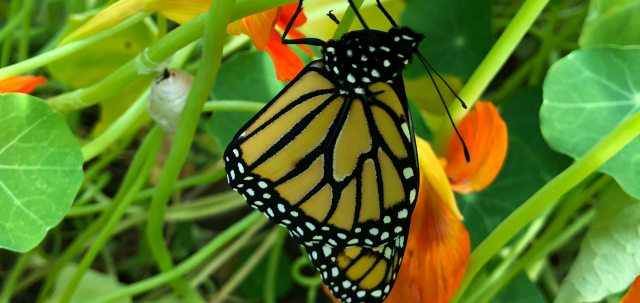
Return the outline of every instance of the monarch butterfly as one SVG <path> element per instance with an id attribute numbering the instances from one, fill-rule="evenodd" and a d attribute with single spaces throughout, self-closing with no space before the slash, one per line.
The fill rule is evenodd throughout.
<path id="1" fill-rule="evenodd" d="M 268 104 L 238 131 L 224 153 L 224 162 L 229 185 L 244 196 L 249 205 L 261 211 L 273 222 L 288 228 L 293 238 L 304 246 L 324 282 L 337 298 L 345 302 L 359 301 L 380 302 L 385 299 L 392 287 L 401 263 L 419 185 L 419 174 L 414 132 L 401 72 L 416 53 L 431 76 L 428 65 L 416 48 L 424 37 L 405 27 L 398 27 L 378 0 L 378 6 L 393 26 L 387 33 L 369 29 L 351 0 L 348 1 L 365 29 L 344 34 L 340 40 L 325 41 L 311 38 L 289 40 L 285 37 L 302 8 L 301 1 L 283 35 L 283 43 L 321 46 L 323 58 L 310 63 Z"/>

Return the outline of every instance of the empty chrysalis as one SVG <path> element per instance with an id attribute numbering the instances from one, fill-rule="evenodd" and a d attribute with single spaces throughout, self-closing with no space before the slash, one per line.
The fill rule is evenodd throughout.
<path id="1" fill-rule="evenodd" d="M 154 78 L 151 88 L 151 92 L 148 101 L 148 110 L 149 114 L 155 122 L 163 128 L 166 133 L 173 134 L 176 132 L 184 105 L 194 80 L 194 76 L 185 71 L 178 69 L 165 69 L 164 72 Z"/>

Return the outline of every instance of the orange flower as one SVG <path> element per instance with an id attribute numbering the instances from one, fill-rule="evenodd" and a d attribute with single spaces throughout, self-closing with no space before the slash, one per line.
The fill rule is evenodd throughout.
<path id="1" fill-rule="evenodd" d="M 406 246 L 403 262 L 393 288 L 385 302 L 390 303 L 426 302 L 440 303 L 445 302 L 453 296 L 463 276 L 470 253 L 470 241 L 468 233 L 461 221 L 461 216 L 456 204 L 455 198 L 446 175 L 429 143 L 417 137 L 416 138 L 420 170 L 420 186 Z M 337 303 L 341 302 L 333 297 L 329 290 L 324 286 L 325 292 Z"/>
<path id="2" fill-rule="evenodd" d="M 508 139 L 506 124 L 501 118 L 493 104 L 489 102 L 477 102 L 475 108 L 463 119 L 458 128 L 468 147 L 472 162 L 467 163 L 464 157 L 462 145 L 456 138 L 452 139 L 446 154 L 445 169 L 447 175 L 450 179 L 452 189 L 463 194 L 472 191 L 479 191 L 487 187 L 496 177 L 502 166 L 506 156 Z"/>
<path id="3" fill-rule="evenodd" d="M 470 253 L 470 242 L 468 233 L 461 221 L 461 216 L 446 176 L 436 156 L 428 142 L 416 137 L 417 148 L 420 168 L 420 187 L 415 209 L 412 216 L 411 225 L 403 261 L 396 281 L 396 285 L 385 302 L 392 303 L 423 302 L 431 302 L 438 303 L 445 302 L 453 296 L 463 276 Z"/>
<path id="4" fill-rule="evenodd" d="M 276 24 L 281 30 L 284 30 L 296 11 L 297 3 L 292 4 L 269 10 L 246 17 L 231 23 L 227 28 L 227 33 L 234 35 L 238 35 L 241 33 L 248 35 L 253 41 L 257 50 L 264 50 L 270 55 L 275 66 L 278 80 L 283 81 L 291 81 L 304 67 L 303 62 L 289 46 L 281 43 L 282 36 L 275 28 Z M 302 11 L 296 19 L 291 28 L 288 34 L 289 39 L 305 38 L 304 34 L 294 29 L 306 23 L 306 17 Z M 313 55 L 313 53 L 308 47 L 301 45 L 300 47 L 308 54 Z"/>
<path id="5" fill-rule="evenodd" d="M 14 76 L 0 80 L 0 93 L 7 93 L 12 92 L 28 94 L 32 92 L 37 86 L 46 82 L 46 78 L 42 76 L 33 76 Z"/>
<path id="6" fill-rule="evenodd" d="M 638 276 L 635 280 L 631 286 L 631 287 L 627 293 L 620 302 L 621 303 L 635 303 L 640 302 L 640 276 Z"/>

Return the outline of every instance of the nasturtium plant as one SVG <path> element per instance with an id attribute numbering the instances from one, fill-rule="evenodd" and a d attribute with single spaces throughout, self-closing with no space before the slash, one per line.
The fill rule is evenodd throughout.
<path id="1" fill-rule="evenodd" d="M 596 214 L 582 242 L 579 253 L 571 269 L 559 288 L 558 295 L 555 302 L 559 303 L 570 302 L 593 302 L 601 300 L 611 294 L 623 291 L 629 287 L 634 280 L 640 273 L 640 200 L 631 197 L 627 194 L 615 183 L 611 183 L 602 193 L 596 205 Z"/>
<path id="2" fill-rule="evenodd" d="M 632 284 L 640 285 L 640 31 L 640 0 L 215 0 L 0 0 L 0 286 L 0 302 L 70 303 L 141 302 L 390 303 L 620 303 Z M 286 123 L 268 122 L 270 131 L 255 131 L 244 146 L 227 149 L 236 132 L 313 60 L 333 60 L 336 68 L 317 74 L 330 79 L 347 102 L 361 98 L 365 120 L 356 107 L 333 119 L 336 99 L 326 99 L 316 121 L 331 123 L 330 130 L 346 129 L 329 144 L 313 144 L 329 133 L 319 128 L 298 135 L 299 121 L 314 104 L 284 106 Z M 409 48 L 412 34 L 387 36 L 382 46 L 353 39 L 365 51 L 373 52 L 382 66 L 370 69 L 373 57 L 352 55 L 319 57 L 321 51 L 343 53 L 340 48 L 322 50 L 321 41 L 365 28 L 364 23 L 380 37 L 395 24 L 425 35 L 418 49 L 438 73 L 433 81 L 415 53 L 411 64 L 391 79 L 404 109 L 373 86 L 363 92 L 348 83 L 380 82 L 382 68 L 399 69 L 410 53 L 390 51 Z M 146 116 L 147 100 L 140 98 L 153 82 L 168 101 L 184 95 L 174 113 L 181 121 L 174 135 Z M 368 228 L 352 232 L 377 236 L 387 248 L 366 246 L 369 236 L 353 243 L 346 234 L 314 224 L 316 218 L 345 231 L 352 218 Z M 189 91 L 173 90 L 171 71 L 166 66 L 187 70 L 195 77 Z M 316 146 L 334 154 L 312 169 L 307 160 Z M 282 33 L 291 21 L 287 38 L 316 43 L 308 48 L 282 43 Z M 367 164 L 368 158 L 386 154 L 393 164 Z M 316 75 L 302 85 L 307 92 L 318 92 Z M 379 211 L 355 200 L 377 200 L 386 207 Z M 382 232 L 396 217 L 412 223 Z M 385 282 L 363 293 L 355 289 L 374 280 Z M 291 233 L 272 223 L 282 213 L 292 218 L 280 221 Z M 330 191 L 318 187 L 319 175 L 329 181 Z M 355 168 L 338 181 L 344 165 Z M 415 147 L 416 158 L 404 159 L 409 149 Z M 346 66 L 372 75 L 345 72 Z M 313 242 L 296 242 L 303 233 Z M 254 141 L 276 145 L 255 148 Z M 383 51 L 404 60 L 388 60 Z"/>
<path id="3" fill-rule="evenodd" d="M 469 78 L 491 47 L 494 41 L 491 25 L 491 6 L 489 0 L 477 0 L 471 1 L 457 0 L 449 1 L 413 1 L 409 2 L 401 16 L 401 22 L 416 31 L 425 35 L 425 42 L 419 45 L 420 51 L 439 73 L 451 75 L 463 78 Z M 410 77 L 417 77 L 428 73 L 418 59 L 416 57 L 405 73 Z"/>
<path id="4" fill-rule="evenodd" d="M 114 71 L 120 66 L 133 58 L 157 40 L 157 27 L 149 20 L 144 20 L 118 33 L 92 45 L 74 54 L 48 64 L 47 67 L 54 79 L 61 81 L 76 89 L 92 85 L 100 81 Z M 144 92 L 154 75 L 147 75 L 138 79 L 113 96 L 103 101 L 101 105 L 100 119 L 93 130 L 93 135 L 98 136 L 112 124 L 117 118 L 121 116 L 132 103 Z M 64 35 L 66 37 L 94 17 L 96 13 L 85 13 L 70 16 L 68 21 L 69 26 Z"/>
<path id="5" fill-rule="evenodd" d="M 579 40 L 580 45 L 584 47 L 613 44 L 618 45 L 636 45 L 640 44 L 640 33 L 636 30 L 627 30 L 640 27 L 640 18 L 635 17 L 640 13 L 640 1 L 636 0 L 598 0 L 591 2 L 589 17 L 585 24 Z"/>
<path id="6" fill-rule="evenodd" d="M 570 159 L 551 150 L 540 133 L 538 114 L 542 100 L 542 90 L 538 88 L 531 88 L 516 93 L 501 110 L 501 114 L 506 122 L 509 135 L 509 141 L 507 157 L 501 171 L 496 179 L 489 187 L 482 191 L 458 196 L 465 224 L 469 230 L 472 246 L 476 246 L 489 235 L 492 230 L 529 197 L 570 164 Z"/>
<path id="7" fill-rule="evenodd" d="M 595 47 L 575 51 L 552 66 L 544 84 L 544 102 L 540 112 L 541 127 L 544 137 L 553 149 L 577 159 L 581 157 L 620 124 L 640 110 L 640 76 L 637 72 L 640 68 L 640 47 Z M 634 197 L 640 198 L 640 173 L 640 159 L 637 155 L 640 148 L 640 138 L 636 138 L 597 170 L 612 175 L 625 191 Z"/>
<path id="8" fill-rule="evenodd" d="M 70 207 L 83 179 L 83 161 L 79 146 L 70 131 L 62 115 L 52 110 L 43 100 L 25 94 L 0 94 L 0 210 L 0 248 L 8 249 L 20 252 L 27 252 L 41 242 L 49 229 L 57 225 L 64 217 Z"/>

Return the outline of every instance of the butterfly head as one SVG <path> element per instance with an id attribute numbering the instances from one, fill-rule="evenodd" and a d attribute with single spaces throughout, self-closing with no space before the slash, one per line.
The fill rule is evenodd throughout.
<path id="1" fill-rule="evenodd" d="M 362 95 L 367 93 L 367 88 L 371 83 L 380 82 L 392 82 L 412 60 L 413 54 L 417 52 L 417 47 L 424 37 L 405 27 L 394 27 L 389 32 L 360 30 L 347 33 L 339 40 L 329 40 L 322 50 L 325 68 L 341 85 L 343 90 L 348 92 Z"/>

